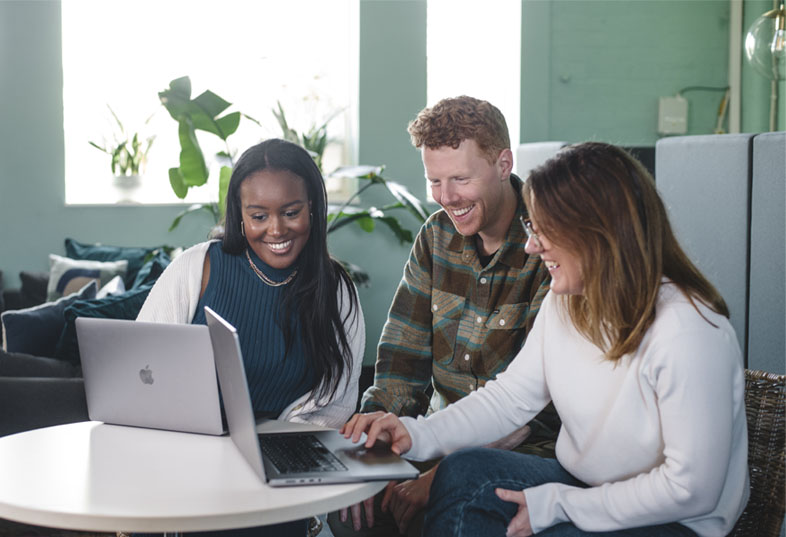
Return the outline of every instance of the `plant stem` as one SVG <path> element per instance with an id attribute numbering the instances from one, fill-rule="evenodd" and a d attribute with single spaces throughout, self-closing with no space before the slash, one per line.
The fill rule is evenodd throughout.
<path id="1" fill-rule="evenodd" d="M 327 230 L 327 234 L 334 230 L 339 219 L 338 217 L 343 211 L 347 206 L 363 192 L 374 184 L 373 182 L 369 182 L 360 188 L 347 200 L 342 204 L 337 212 L 337 218 L 333 220 Z"/>

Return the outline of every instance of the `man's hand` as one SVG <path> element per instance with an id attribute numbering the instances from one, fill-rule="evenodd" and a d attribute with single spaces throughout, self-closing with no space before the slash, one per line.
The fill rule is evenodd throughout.
<path id="1" fill-rule="evenodd" d="M 517 513 L 512 519 L 507 528 L 506 537 L 527 537 L 533 534 L 532 530 L 526 501 L 526 497 L 523 491 L 516 491 L 498 488 L 495 491 L 498 497 L 504 501 L 516 503 L 519 505 Z"/>
<path id="2" fill-rule="evenodd" d="M 355 443 L 359 442 L 363 431 L 368 435 L 365 444 L 366 449 L 373 447 L 377 440 L 390 444 L 390 448 L 395 454 L 400 455 L 410 450 L 412 446 L 412 440 L 406 428 L 395 414 L 378 411 L 373 413 L 363 414 L 355 414 L 339 431 L 346 438 L 350 438 Z"/>
<path id="3" fill-rule="evenodd" d="M 429 497 L 430 489 L 437 467 L 435 466 L 414 480 L 410 480 L 397 484 L 391 482 L 385 490 L 381 506 L 383 512 L 390 511 L 401 534 L 405 534 L 412 520 L 427 504 Z"/>
<path id="4" fill-rule="evenodd" d="M 352 524 L 355 531 L 360 531 L 362 527 L 361 506 L 362 505 L 365 511 L 366 521 L 370 529 L 374 524 L 374 495 L 360 503 L 355 504 L 348 508 L 343 508 L 339 510 L 339 515 L 341 522 L 347 522 L 348 509 L 351 513 L 352 519 Z M 391 481 L 387 486 L 395 485 L 396 481 Z"/>

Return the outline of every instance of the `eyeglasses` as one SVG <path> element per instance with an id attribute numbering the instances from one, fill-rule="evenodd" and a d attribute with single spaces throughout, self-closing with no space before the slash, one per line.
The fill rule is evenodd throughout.
<path id="1" fill-rule="evenodd" d="M 534 246 L 538 249 L 542 249 L 543 248 L 542 244 L 538 235 L 534 230 L 531 220 L 525 219 L 520 215 L 520 220 L 522 224 L 524 230 L 528 238 L 528 240 L 532 241 Z"/>

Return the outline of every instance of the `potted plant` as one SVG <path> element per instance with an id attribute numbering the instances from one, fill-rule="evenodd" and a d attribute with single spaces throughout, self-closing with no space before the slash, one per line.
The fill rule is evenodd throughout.
<path id="1" fill-rule="evenodd" d="M 140 181 L 140 176 L 144 171 L 148 153 L 156 136 L 150 136 L 143 140 L 138 132 L 127 133 L 123 124 L 111 106 L 107 105 L 115 124 L 115 131 L 111 142 L 105 140 L 102 145 L 92 141 L 87 142 L 93 147 L 111 156 L 111 168 L 115 184 L 122 187 L 132 187 L 138 185 Z M 149 122 L 149 117 L 145 124 Z"/>
<path id="2" fill-rule="evenodd" d="M 259 125 L 257 120 L 239 112 L 224 113 L 232 105 L 208 89 L 192 100 L 190 78 L 183 77 L 171 81 L 169 89 L 159 92 L 160 100 L 171 116 L 177 122 L 181 149 L 180 166 L 169 170 L 170 184 L 178 198 L 184 198 L 189 188 L 205 184 L 209 173 L 205 157 L 196 137 L 196 130 L 209 132 L 219 137 L 225 144 L 226 149 L 215 156 L 223 162 L 220 170 L 218 203 L 194 204 L 177 215 L 170 227 L 171 232 L 185 215 L 205 210 L 213 214 L 217 228 L 222 222 L 226 192 L 234 163 L 227 138 L 237 130 L 241 116 Z M 346 166 L 338 169 L 326 177 L 356 178 L 359 187 L 341 206 L 330 205 L 328 212 L 328 234 L 353 223 L 369 234 L 374 231 L 377 223 L 381 223 L 391 230 L 402 245 L 409 246 L 413 240 L 413 232 L 402 225 L 399 219 L 390 212 L 404 209 L 422 223 L 427 219 L 429 214 L 424 203 L 411 193 L 404 185 L 381 177 L 385 166 Z M 322 156 L 327 145 L 327 124 L 336 114 L 318 126 L 314 125 L 307 132 L 299 133 L 288 124 L 283 107 L 279 102 L 273 112 L 282 131 L 282 137 L 307 149 L 321 170 Z M 357 203 L 363 193 L 374 185 L 383 186 L 395 200 L 381 207 L 361 207 Z M 370 277 L 363 269 L 344 260 L 340 260 L 357 285 L 367 285 Z"/>

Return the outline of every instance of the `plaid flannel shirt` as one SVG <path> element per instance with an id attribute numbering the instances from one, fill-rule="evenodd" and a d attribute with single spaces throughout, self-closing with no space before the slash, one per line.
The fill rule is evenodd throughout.
<path id="1" fill-rule="evenodd" d="M 548 272 L 538 256 L 529 256 L 525 251 L 526 235 L 518 217 L 527 213 L 521 200 L 504 242 L 485 268 L 480 263 L 475 245 L 475 237 L 464 237 L 458 233 L 444 210 L 439 210 L 428 219 L 418 234 L 388 315 L 379 344 L 373 386 L 366 391 L 362 400 L 362 412 L 384 410 L 399 415 L 414 416 L 431 413 L 469 394 L 503 371 L 521 348 L 549 286 Z M 432 382 L 434 391 L 430 401 L 426 391 Z M 518 191 L 518 178 L 512 175 L 511 180 Z"/>

